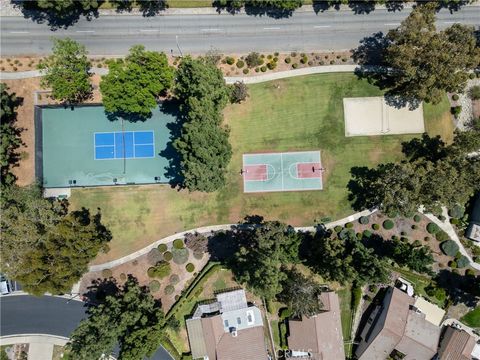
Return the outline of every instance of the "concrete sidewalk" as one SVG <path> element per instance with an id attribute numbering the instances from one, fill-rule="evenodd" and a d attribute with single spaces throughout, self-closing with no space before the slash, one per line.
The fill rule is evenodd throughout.
<path id="1" fill-rule="evenodd" d="M 0 337 L 0 346 L 19 344 L 28 343 L 29 345 L 28 356 L 28 360 L 51 360 L 53 355 L 54 347 L 55 345 L 60 346 L 64 346 L 68 342 L 68 338 L 58 336 L 54 336 L 45 334 L 23 334 L 19 335 Z"/>

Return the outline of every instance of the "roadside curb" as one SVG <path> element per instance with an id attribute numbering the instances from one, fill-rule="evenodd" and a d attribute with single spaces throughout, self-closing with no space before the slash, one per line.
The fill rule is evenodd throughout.
<path id="1" fill-rule="evenodd" d="M 18 334 L 14 335 L 0 336 L 0 346 L 17 344 L 24 343 L 46 343 L 63 346 L 70 340 L 68 338 L 61 336 L 46 334 Z"/>

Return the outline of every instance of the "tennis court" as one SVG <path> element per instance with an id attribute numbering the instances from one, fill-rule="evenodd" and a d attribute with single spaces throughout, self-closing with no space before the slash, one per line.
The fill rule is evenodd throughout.
<path id="1" fill-rule="evenodd" d="M 243 167 L 241 171 L 243 177 L 244 189 L 244 193 L 260 192 L 293 191 L 323 190 L 322 174 L 324 170 L 321 165 L 320 151 L 304 151 L 300 152 L 271 153 L 249 154 L 243 154 Z"/>
<path id="2" fill-rule="evenodd" d="M 36 107 L 35 112 L 36 140 L 36 173 L 44 188 L 65 188 L 77 186 L 99 186 L 108 185 L 166 183 L 175 175 L 170 172 L 169 153 L 171 138 L 171 129 L 176 120 L 174 116 L 161 111 L 160 106 L 155 109 L 151 118 L 145 121 L 130 122 L 118 120 L 110 121 L 105 113 L 103 106 L 76 106 L 73 110 L 62 106 Z"/>

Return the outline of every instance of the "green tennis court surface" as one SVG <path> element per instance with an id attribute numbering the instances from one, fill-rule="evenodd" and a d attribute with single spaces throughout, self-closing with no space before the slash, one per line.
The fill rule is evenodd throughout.
<path id="1" fill-rule="evenodd" d="M 292 191 L 321 190 L 323 187 L 322 178 L 322 174 L 324 170 L 321 166 L 321 162 L 320 151 L 307 151 L 305 152 L 271 153 L 253 154 L 244 154 L 242 172 L 244 184 L 244 192 L 259 192 Z"/>
<path id="2" fill-rule="evenodd" d="M 154 110 L 152 118 L 145 121 L 131 122 L 118 120 L 110 121 L 105 114 L 103 106 L 80 106 L 73 109 L 61 107 L 45 107 L 36 109 L 36 130 L 37 146 L 36 173 L 45 188 L 80 186 L 95 186 L 121 184 L 167 183 L 170 179 L 168 173 L 169 162 L 164 153 L 170 140 L 171 134 L 169 124 L 175 122 L 175 117 L 164 113 L 158 108 Z"/>

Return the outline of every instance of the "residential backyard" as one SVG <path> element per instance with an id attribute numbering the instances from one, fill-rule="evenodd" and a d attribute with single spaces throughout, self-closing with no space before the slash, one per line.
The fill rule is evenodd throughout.
<path id="1" fill-rule="evenodd" d="M 342 97 L 377 96 L 382 92 L 366 82 L 358 79 L 352 74 L 341 73 L 337 74 L 321 74 L 274 81 L 250 86 L 250 98 L 244 103 L 229 106 L 225 112 L 225 122 L 231 130 L 230 138 L 233 149 L 233 156 L 227 174 L 227 186 L 213 194 L 191 193 L 174 189 L 167 185 L 156 185 L 76 189 L 72 192 L 71 203 L 74 208 L 86 207 L 92 209 L 100 208 L 103 213 L 103 219 L 113 233 L 110 252 L 97 257 L 96 264 L 124 256 L 170 234 L 206 225 L 237 222 L 248 214 L 258 214 L 270 219 L 279 219 L 295 226 L 311 225 L 315 220 L 322 221 L 343 217 L 352 213 L 346 186 L 350 178 L 350 169 L 355 166 L 373 166 L 381 162 L 396 160 L 400 157 L 401 143 L 412 138 L 411 135 L 399 136 L 353 137 L 345 138 Z M 243 194 L 241 171 L 243 153 L 296 150 L 320 150 L 324 175 L 324 191 Z M 447 98 L 438 106 L 424 105 L 424 112 L 427 131 L 433 135 L 439 134 L 450 141 L 452 130 Z"/>

